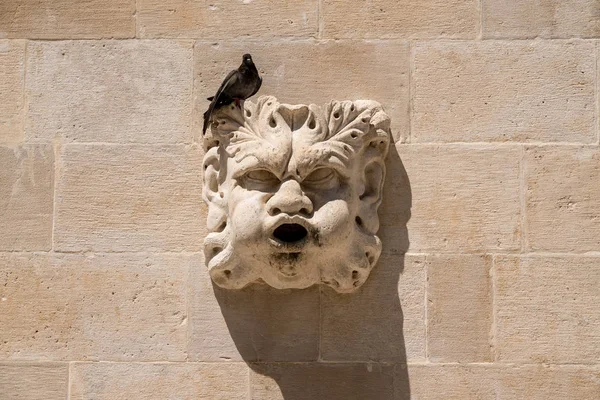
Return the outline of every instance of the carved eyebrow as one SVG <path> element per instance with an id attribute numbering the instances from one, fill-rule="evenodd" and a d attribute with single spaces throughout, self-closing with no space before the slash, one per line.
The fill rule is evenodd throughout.
<path id="1" fill-rule="evenodd" d="M 350 178 L 349 163 L 349 158 L 340 158 L 338 153 L 332 152 L 319 157 L 316 159 L 312 159 L 308 157 L 305 158 L 298 163 L 299 170 L 301 171 L 300 178 L 303 180 L 313 172 L 316 170 L 323 168 L 333 168 L 342 178 Z"/>
<path id="2" fill-rule="evenodd" d="M 298 162 L 300 169 L 311 172 L 321 167 L 330 167 L 334 168 L 344 176 L 349 174 L 346 172 L 351 165 L 352 158 L 354 157 L 352 146 L 339 142 L 334 145 L 331 143 L 323 143 L 321 142 L 314 145 L 309 148 Z"/>
<path id="3" fill-rule="evenodd" d="M 252 155 L 252 157 L 245 158 L 242 163 L 238 163 L 235 171 L 232 175 L 232 179 L 237 179 L 241 177 L 247 173 L 251 171 L 261 170 L 265 170 L 270 172 L 278 178 L 281 179 L 282 175 L 282 171 L 277 171 L 271 160 L 261 157 L 257 157 L 256 155 Z"/>

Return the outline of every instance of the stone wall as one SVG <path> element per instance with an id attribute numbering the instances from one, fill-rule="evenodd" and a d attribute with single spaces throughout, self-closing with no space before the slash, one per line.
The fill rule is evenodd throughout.
<path id="1" fill-rule="evenodd" d="M 1 0 L 0 5 L 0 399 L 286 399 L 600 399 L 600 163 L 598 89 L 600 3 L 596 0 L 302 0 L 281 2 L 270 0 Z M 380 234 L 385 249 L 368 282 L 354 295 L 341 295 L 325 287 L 283 292 L 257 285 L 240 291 L 221 290 L 212 286 L 202 259 L 206 208 L 201 199 L 202 156 L 201 115 L 225 73 L 239 64 L 243 52 L 251 52 L 265 80 L 260 92 L 290 103 L 366 98 L 381 102 L 392 119 L 396 145 L 390 151 Z"/>

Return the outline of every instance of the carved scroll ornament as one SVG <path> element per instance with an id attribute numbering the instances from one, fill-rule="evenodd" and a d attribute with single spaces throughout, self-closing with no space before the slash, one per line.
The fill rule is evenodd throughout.
<path id="1" fill-rule="evenodd" d="M 224 288 L 239 289 L 253 282 L 263 281 L 276 288 L 304 288 L 320 283 L 328 285 L 339 292 L 353 292 L 365 282 L 381 253 L 381 240 L 376 236 L 379 226 L 377 210 L 381 202 L 385 171 L 384 159 L 390 143 L 389 118 L 378 103 L 373 101 L 335 101 L 323 108 L 312 105 L 296 105 L 280 104 L 275 97 L 264 96 L 256 102 L 245 102 L 241 110 L 232 104 L 219 110 L 214 116 L 211 133 L 205 137 L 204 178 L 203 197 L 208 206 L 207 224 L 209 232 L 204 243 L 205 258 L 211 277 L 216 284 Z"/>

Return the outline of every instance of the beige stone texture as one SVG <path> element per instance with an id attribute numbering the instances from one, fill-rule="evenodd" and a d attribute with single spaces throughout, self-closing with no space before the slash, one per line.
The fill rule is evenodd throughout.
<path id="1" fill-rule="evenodd" d="M 30 42 L 28 50 L 27 75 L 27 86 L 28 108 L 25 134 L 28 140 L 50 141 L 55 137 L 60 137 L 67 141 L 89 142 L 146 143 L 170 143 L 191 142 L 192 54 L 193 43 L 189 41 L 136 41 L 78 41 Z"/>
<path id="2" fill-rule="evenodd" d="M 328 38 L 365 38 L 369 39 L 390 38 L 455 38 L 476 39 L 480 28 L 479 5 L 476 0 L 363 0 L 355 1 L 333 0 L 323 0 L 322 7 L 323 37 Z"/>
<path id="3" fill-rule="evenodd" d="M 600 289 L 600 258 L 574 255 L 538 256 L 504 256 L 496 258 L 495 273 L 496 277 L 495 292 L 497 356 L 499 360 L 513 362 L 558 363 L 597 363 L 600 358 L 600 348 L 597 341 L 600 336 Z"/>
<path id="4" fill-rule="evenodd" d="M 21 141 L 23 137 L 23 118 L 24 96 L 23 90 L 24 80 L 24 70 L 26 42 L 19 40 L 0 40 L 0 143 L 17 143 Z"/>
<path id="5" fill-rule="evenodd" d="M 600 6 L 597 0 L 542 0 L 532 1 L 510 0 L 483 0 L 483 34 L 485 38 L 518 38 L 518 39 L 539 37 L 544 38 L 561 38 L 578 37 L 591 38 L 600 36 Z"/>
<path id="6" fill-rule="evenodd" d="M 594 43 L 579 41 L 481 41 L 477 42 L 425 42 L 416 44 L 413 51 L 414 61 L 413 81 L 411 85 L 412 101 L 411 141 L 416 142 L 481 142 L 485 141 L 502 142 L 570 142 L 591 143 L 597 141 L 595 115 L 595 68 Z"/>
<path id="7" fill-rule="evenodd" d="M 117 360 L 124 361 L 151 360 L 180 361 L 185 359 L 187 320 L 185 288 L 188 270 L 194 263 L 194 258 L 185 255 L 111 254 L 0 253 L 0 358 L 7 360 Z"/>
<path id="8" fill-rule="evenodd" d="M 55 250 L 67 251 L 201 251 L 206 219 L 205 208 L 201 195 L 202 151 L 194 146 L 96 145 L 83 145 L 75 144 L 64 147 L 57 186 L 56 213 L 54 235 Z"/>
<path id="9" fill-rule="evenodd" d="M 242 363 L 74 363 L 72 367 L 72 374 L 70 386 L 70 400 L 77 400 L 92 399 L 99 400 L 158 400 L 173 399 L 206 400 L 248 400 L 248 366 Z"/>
<path id="10" fill-rule="evenodd" d="M 227 39 L 248 37 L 257 38 L 290 37 L 314 37 L 317 33 L 318 19 L 317 21 L 318 0 L 277 1 L 271 0 L 245 0 L 241 1 L 211 0 L 190 1 L 186 0 L 138 0 L 138 33 L 140 37 L 156 38 L 162 37 L 209 38 Z"/>
<path id="11" fill-rule="evenodd" d="M 296 363 L 294 364 L 259 364 L 251 365 L 250 388 L 250 400 L 324 399 L 331 400 L 372 399 L 394 399 L 394 380 L 393 367 L 389 365 L 337 363 L 333 364 L 319 363 Z"/>
<path id="12" fill-rule="evenodd" d="M 229 290 L 218 287 L 212 282 L 202 258 L 190 272 L 189 298 L 190 320 L 188 332 L 188 356 L 189 360 L 210 362 L 225 361 L 314 361 L 318 359 L 319 343 L 319 319 L 320 311 L 319 288 L 315 286 L 302 290 L 285 290 L 275 289 L 266 285 L 251 285 L 241 290 Z"/>
<path id="13" fill-rule="evenodd" d="M 25 250 L 29 251 L 42 250 L 47 250 L 51 249 L 54 185 L 54 151 L 51 145 L 23 145 L 15 147 L 0 147 L 0 250 Z"/>
<path id="14" fill-rule="evenodd" d="M 322 361 L 363 361 L 406 362 L 406 360 L 425 360 L 425 261 L 423 256 L 405 256 L 394 254 L 383 253 L 369 278 L 360 290 L 351 296 L 337 293 L 328 289 L 323 288 L 321 312 L 322 319 L 320 353 Z"/>
<path id="15" fill-rule="evenodd" d="M 68 382 L 68 363 L 63 363 L 47 362 L 45 363 L 0 363 L 0 397 L 4 400 L 63 400 L 67 398 Z"/>
<path id="16" fill-rule="evenodd" d="M 466 255 L 432 255 L 427 257 L 428 298 L 427 305 L 428 339 L 428 359 L 433 362 L 492 362 L 491 343 L 492 317 L 492 291 L 490 275 L 492 266 L 492 256 Z"/>
<path id="17" fill-rule="evenodd" d="M 263 84 L 257 95 L 266 94 L 276 96 L 281 103 L 323 105 L 333 100 L 351 100 L 368 99 L 380 102 L 392 121 L 392 134 L 397 141 L 408 136 L 408 43 L 401 41 L 364 42 L 360 41 L 309 41 L 266 42 L 262 41 L 198 42 L 195 47 L 195 114 L 199 116 L 208 108 L 209 103 L 206 98 L 214 95 L 228 72 L 239 67 L 243 53 L 250 53 L 263 79 Z M 202 119 L 195 118 L 194 134 L 197 139 L 201 137 Z"/>
<path id="18" fill-rule="evenodd" d="M 405 145 L 397 144 L 396 148 L 410 179 L 410 191 L 412 198 L 411 218 L 408 224 L 408 235 L 411 251 L 460 252 L 508 251 L 520 249 L 519 155 L 521 150 L 516 146 L 458 145 Z"/>
<path id="19" fill-rule="evenodd" d="M 379 103 L 369 100 L 332 102 L 322 108 L 314 105 L 283 105 L 273 96 L 261 96 L 255 102 L 245 101 L 243 110 L 233 104 L 215 110 L 211 131 L 206 133 L 205 143 L 203 200 L 208 204 L 207 228 L 209 232 L 204 242 L 204 253 L 211 278 L 217 285 L 226 289 L 240 289 L 252 283 L 265 283 L 277 289 L 304 289 L 316 284 L 326 284 L 341 294 L 354 292 L 366 281 L 382 250 L 381 240 L 376 236 L 379 225 L 377 210 L 381 202 L 385 173 L 385 160 L 391 141 L 390 120 Z M 330 159 L 344 160 L 336 168 Z M 250 90 L 259 90 L 254 84 Z"/>
<path id="20" fill-rule="evenodd" d="M 135 16 L 136 0 L 87 0 L 83 2 L 74 2 L 70 0 L 1 0 L 0 5 L 0 38 L 63 39 L 122 38 L 132 38 L 135 34 Z"/>
<path id="21" fill-rule="evenodd" d="M 503 400 L 538 400 L 555 399 L 586 400 L 597 399 L 600 395 L 600 369 L 596 366 L 576 366 L 572 365 L 556 366 L 496 364 L 458 365 L 431 364 L 427 365 L 409 365 L 408 369 L 411 383 L 411 398 L 422 400 L 454 399 Z M 398 392 L 396 399 L 409 400 Z"/>
<path id="22" fill-rule="evenodd" d="M 526 149 L 525 167 L 526 199 L 526 217 L 527 247 L 534 251 L 577 252 L 592 251 L 600 251 L 600 150 L 596 146 L 592 147 L 532 147 Z"/>

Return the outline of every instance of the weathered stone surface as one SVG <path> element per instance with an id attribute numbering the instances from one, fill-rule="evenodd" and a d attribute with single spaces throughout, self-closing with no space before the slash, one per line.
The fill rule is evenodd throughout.
<path id="1" fill-rule="evenodd" d="M 432 255 L 427 257 L 428 299 L 427 303 L 428 335 L 428 359 L 433 362 L 481 362 L 492 361 L 490 345 L 492 324 L 492 299 L 490 275 L 492 264 L 491 256 L 467 255 Z"/>
<path id="2" fill-rule="evenodd" d="M 533 147 L 526 149 L 525 177 L 527 186 L 526 199 L 526 217 L 527 247 L 532 250 L 558 251 L 562 252 L 579 251 L 600 251 L 600 150 L 596 147 Z"/>
<path id="3" fill-rule="evenodd" d="M 585 400 L 597 398 L 600 394 L 600 368 L 587 366 L 521 366 L 509 364 L 449 365 L 431 364 L 427 365 L 409 365 L 408 369 L 410 377 L 411 398 L 422 400 L 455 399 L 502 400 L 531 400 L 562 399 Z M 408 400 L 406 393 L 397 393 L 396 399 Z"/>
<path id="4" fill-rule="evenodd" d="M 317 18 L 318 0 L 300 0 L 288 2 L 283 2 L 271 0 L 247 0 L 234 2 L 222 0 L 206 1 L 166 0 L 138 0 L 138 13 L 139 33 L 140 37 L 153 37 L 220 38 L 253 37 L 271 38 L 276 37 L 316 37 L 318 22 Z"/>
<path id="5" fill-rule="evenodd" d="M 594 0 L 539 0 L 534 2 L 514 0 L 483 0 L 483 35 L 487 38 L 529 38 L 540 37 L 544 38 L 595 37 L 600 36 L 600 19 L 598 2 Z"/>
<path id="6" fill-rule="evenodd" d="M 0 358 L 18 360 L 185 360 L 187 320 L 185 285 L 188 269 L 194 258 L 185 255 L 94 254 L 0 253 Z"/>
<path id="7" fill-rule="evenodd" d="M 51 246 L 53 209 L 54 183 L 54 152 L 51 145 L 24 145 L 17 147 L 0 147 L 0 250 L 49 250 Z"/>
<path id="8" fill-rule="evenodd" d="M 103 400 L 155 399 L 234 400 L 246 400 L 248 396 L 248 367 L 243 363 L 187 363 L 73 363 L 70 389 L 70 398 L 74 400 L 94 399 Z"/>
<path id="9" fill-rule="evenodd" d="M 383 253 L 370 278 L 359 291 L 351 296 L 338 294 L 331 290 L 323 290 L 321 311 L 322 319 L 320 355 L 324 361 L 383 361 L 406 362 L 407 358 L 411 360 L 423 360 L 425 356 L 425 292 L 424 256 L 406 256 Z"/>
<path id="10" fill-rule="evenodd" d="M 416 142 L 469 142 L 473 141 L 558 142 L 575 142 L 590 143 L 596 141 L 595 118 L 595 60 L 593 43 L 580 41 L 568 42 L 537 41 L 533 42 L 481 41 L 477 42 L 430 42 L 416 44 L 414 50 L 414 80 L 412 90 L 413 107 L 411 141 Z"/>
<path id="11" fill-rule="evenodd" d="M 221 288 L 213 284 L 201 258 L 191 271 L 188 297 L 190 306 L 190 321 L 188 333 L 188 351 L 190 360 L 211 362 L 229 360 L 262 361 L 313 361 L 318 358 L 319 340 L 319 289 L 315 286 L 302 290 L 280 290 L 264 285 L 252 285 L 245 289 L 234 291 Z"/>
<path id="12" fill-rule="evenodd" d="M 321 399 L 336 400 L 348 399 L 379 399 L 394 399 L 394 381 L 393 367 L 388 365 L 384 366 L 377 364 L 356 364 L 338 363 L 332 364 L 310 363 L 288 364 L 259 364 L 251 365 L 250 386 L 250 399 L 255 400 Z"/>
<path id="13" fill-rule="evenodd" d="M 324 0 L 322 5 L 323 11 L 323 34 L 325 38 L 425 38 L 436 38 L 440 37 L 455 38 L 469 38 L 474 39 L 478 34 L 480 23 L 478 3 L 473 0 L 363 0 L 352 2 L 340 0 Z"/>
<path id="14" fill-rule="evenodd" d="M 15 40 L 0 40 L 0 143 L 16 143 L 22 140 L 23 134 L 23 112 L 24 100 L 23 87 L 24 83 L 25 41 Z"/>
<path id="15" fill-rule="evenodd" d="M 63 400 L 67 398 L 68 376 L 68 363 L 59 363 L 49 362 L 47 363 L 0 363 L 0 393 L 3 400 Z"/>
<path id="16" fill-rule="evenodd" d="M 600 309 L 597 305 L 600 301 L 600 257 L 570 256 L 503 256 L 496 259 L 496 294 L 495 298 L 498 359 L 502 361 L 550 363 L 596 363 L 600 357 L 600 348 L 597 344 L 600 337 Z"/>
<path id="17" fill-rule="evenodd" d="M 408 234 L 410 241 L 410 247 L 412 251 L 429 250 L 437 252 L 503 250 L 515 250 L 520 247 L 519 208 L 519 148 L 510 146 L 503 147 L 460 145 L 447 146 L 433 145 L 402 145 L 397 144 L 396 148 L 407 172 L 412 196 L 412 215 L 408 225 Z"/>
<path id="18" fill-rule="evenodd" d="M 70 141 L 88 142 L 149 143 L 191 142 L 192 56 L 192 41 L 136 41 L 85 41 L 33 42 L 29 44 L 27 68 L 27 93 L 29 105 L 25 130 L 28 139 L 49 141 L 58 136 Z"/>
<path id="19" fill-rule="evenodd" d="M 202 154 L 199 148 L 182 146 L 147 146 L 79 145 L 65 145 L 57 187 L 57 200 L 54 239 L 55 248 L 64 251 L 192 251 L 201 249 L 206 217 L 201 197 Z"/>
<path id="20" fill-rule="evenodd" d="M 325 106 L 281 104 L 274 96 L 262 96 L 254 102 L 247 101 L 241 109 L 232 104 L 216 110 L 211 118 L 212 130 L 205 135 L 205 145 L 203 198 L 208 205 L 207 228 L 209 232 L 204 242 L 204 253 L 211 278 L 218 286 L 228 289 L 240 289 L 252 283 L 265 283 L 277 289 L 304 289 L 316 284 L 324 284 L 341 293 L 354 292 L 367 280 L 381 253 L 382 245 L 377 233 L 379 227 L 378 208 L 381 203 L 386 170 L 384 161 L 391 141 L 390 120 L 379 103 L 371 100 L 333 101 Z"/>
<path id="21" fill-rule="evenodd" d="M 346 100 L 371 99 L 380 102 L 392 121 L 392 132 L 396 140 L 408 135 L 408 46 L 406 42 L 390 41 L 371 42 L 353 41 L 303 41 L 281 42 L 232 41 L 215 43 L 207 42 L 197 42 L 195 48 L 195 115 L 201 115 L 210 104 L 205 98 L 215 94 L 226 74 L 240 65 L 242 53 L 250 52 L 264 81 L 258 95 L 267 94 L 277 97 L 280 102 L 292 104 L 313 103 L 320 105 L 328 103 L 333 99 Z M 202 119 L 195 119 L 194 134 L 197 139 L 201 137 Z"/>
<path id="22" fill-rule="evenodd" d="M 135 37 L 135 0 L 86 0 L 84 4 L 74 4 L 72 0 L 3 0 L 0 4 L 0 37 L 15 38 L 49 39 L 120 38 Z"/>

